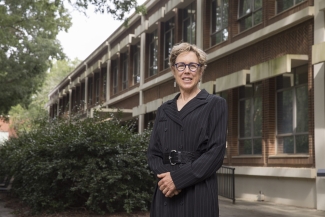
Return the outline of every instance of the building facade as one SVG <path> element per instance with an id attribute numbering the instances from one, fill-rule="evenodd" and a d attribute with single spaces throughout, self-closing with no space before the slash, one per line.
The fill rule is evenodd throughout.
<path id="1" fill-rule="evenodd" d="M 265 200 L 285 204 L 325 210 L 325 179 L 317 176 L 317 170 L 325 168 L 325 100 L 324 96 L 325 26 L 325 1 L 318 0 L 149 0 L 144 3 L 147 9 L 146 15 L 134 14 L 129 17 L 129 26 L 121 26 L 96 49 L 49 94 L 49 113 L 50 117 L 78 114 L 82 117 L 92 116 L 94 109 L 102 107 L 102 112 L 116 112 L 119 108 L 123 113 L 123 119 L 138 119 L 138 131 L 141 132 L 154 121 L 157 108 L 163 103 L 175 96 L 178 91 L 168 64 L 168 55 L 174 43 L 187 42 L 195 44 L 203 49 L 208 55 L 208 64 L 200 85 L 210 93 L 220 95 L 227 100 L 229 112 L 227 147 L 224 164 L 236 168 L 236 198 L 256 200 L 260 191 L 263 192 Z"/>

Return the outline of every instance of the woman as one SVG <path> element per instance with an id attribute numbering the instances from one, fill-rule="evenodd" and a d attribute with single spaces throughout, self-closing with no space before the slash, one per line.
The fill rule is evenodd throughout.
<path id="1" fill-rule="evenodd" d="M 159 180 L 154 193 L 151 209 L 151 217 L 202 217 L 219 216 L 218 199 L 216 172 L 222 165 L 225 151 L 227 124 L 227 109 L 225 100 L 198 88 L 198 84 L 202 78 L 203 72 L 206 66 L 206 54 L 200 49 L 193 45 L 186 43 L 181 43 L 173 47 L 169 59 L 169 63 L 176 82 L 181 92 L 172 100 L 166 102 L 158 108 L 157 114 L 151 136 L 147 154 L 149 166 Z"/>

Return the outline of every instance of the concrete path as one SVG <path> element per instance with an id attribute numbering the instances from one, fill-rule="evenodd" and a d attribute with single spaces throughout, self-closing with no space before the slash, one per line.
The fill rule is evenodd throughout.
<path id="1" fill-rule="evenodd" d="M 235 204 L 232 204 L 232 201 L 221 197 L 219 197 L 219 201 L 220 217 L 325 217 L 325 211 L 321 211 L 313 209 L 302 208 L 298 207 L 281 205 L 268 202 L 247 201 L 241 200 L 237 200 Z M 13 210 L 4 207 L 5 203 L 0 197 L 0 217 L 16 217 L 12 214 Z"/>
<path id="2" fill-rule="evenodd" d="M 281 205 L 263 201 L 264 202 L 252 201 L 236 200 L 236 204 L 232 204 L 232 201 L 221 197 L 219 197 L 219 210 L 220 217 L 325 217 L 325 211 L 321 211 L 313 209 L 303 208 L 291 206 Z"/>
<path id="3" fill-rule="evenodd" d="M 12 214 L 13 210 L 9 209 L 4 207 L 5 203 L 4 201 L 0 200 L 0 217 L 14 217 L 16 216 Z"/>

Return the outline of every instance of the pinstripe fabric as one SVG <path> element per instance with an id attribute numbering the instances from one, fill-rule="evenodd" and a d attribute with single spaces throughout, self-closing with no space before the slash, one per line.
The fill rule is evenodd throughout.
<path id="1" fill-rule="evenodd" d="M 171 172 L 171 176 L 177 189 L 182 189 L 180 194 L 171 198 L 166 198 L 156 185 L 151 208 L 151 217 L 219 217 L 218 198 L 216 172 L 221 166 L 223 162 L 226 141 L 227 121 L 227 108 L 225 100 L 223 98 L 211 95 L 202 89 L 197 96 L 190 101 L 178 112 L 176 102 L 179 95 L 159 107 L 151 136 L 147 154 L 149 166 L 155 175 L 166 172 Z M 199 151 L 203 154 L 194 162 L 172 166 L 168 164 L 163 164 L 162 154 L 171 150 L 186 151 Z"/>

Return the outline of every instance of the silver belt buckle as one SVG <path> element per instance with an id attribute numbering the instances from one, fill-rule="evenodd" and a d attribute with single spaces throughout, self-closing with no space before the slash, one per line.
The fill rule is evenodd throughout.
<path id="1" fill-rule="evenodd" d="M 170 163 L 172 166 L 177 164 L 176 163 L 172 163 L 171 160 L 172 158 L 171 153 L 174 152 L 176 153 L 178 151 L 174 150 L 171 150 L 168 158 L 169 158 Z"/>

